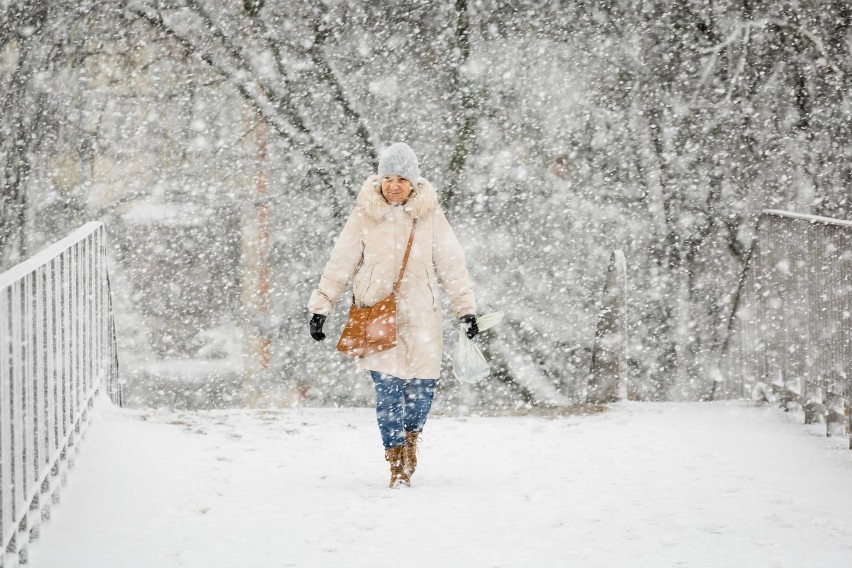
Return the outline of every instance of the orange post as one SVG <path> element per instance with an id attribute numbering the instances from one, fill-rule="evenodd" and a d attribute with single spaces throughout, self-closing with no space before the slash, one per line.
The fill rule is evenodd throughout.
<path id="1" fill-rule="evenodd" d="M 269 311 L 269 295 L 270 291 L 268 259 L 267 254 L 269 243 L 268 210 L 267 142 L 268 136 L 268 126 L 262 115 L 258 114 L 255 129 L 257 144 L 257 157 L 258 169 L 256 191 L 256 206 L 258 234 L 257 251 L 258 273 L 258 316 L 265 318 Z M 269 366 L 271 355 L 271 342 L 266 329 L 260 332 L 260 370 L 264 372 Z"/>

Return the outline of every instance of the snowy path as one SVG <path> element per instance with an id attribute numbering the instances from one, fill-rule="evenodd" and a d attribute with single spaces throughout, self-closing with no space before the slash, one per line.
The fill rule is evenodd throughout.
<path id="1" fill-rule="evenodd" d="M 676 404 L 625 403 L 602 415 L 560 418 L 430 418 L 413 489 L 386 490 L 386 471 L 371 411 L 303 409 L 277 412 L 233 411 L 155 415 L 144 421 L 142 413 L 103 406 L 97 414 L 51 520 L 31 550 L 31 568 L 312 567 L 536 567 L 540 566 L 751 567 L 850 566 L 852 554 L 852 452 L 841 450 L 843 440 L 823 438 L 774 409 L 750 407 L 746 404 Z"/>

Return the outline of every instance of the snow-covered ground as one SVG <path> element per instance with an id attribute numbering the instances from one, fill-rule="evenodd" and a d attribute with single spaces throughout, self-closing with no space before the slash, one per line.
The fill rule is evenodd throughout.
<path id="1" fill-rule="evenodd" d="M 52 518 L 30 552 L 31 568 L 310 567 L 523 567 L 527 566 L 762 567 L 848 566 L 852 557 L 852 452 L 843 450 L 842 438 L 827 439 L 776 409 L 740 403 L 623 403 L 602 414 L 549 419 L 540 417 L 456 418 L 433 416 L 426 428 L 418 470 L 411 489 L 387 490 L 387 472 L 371 409 L 310 409 L 150 414 L 100 405 Z"/>

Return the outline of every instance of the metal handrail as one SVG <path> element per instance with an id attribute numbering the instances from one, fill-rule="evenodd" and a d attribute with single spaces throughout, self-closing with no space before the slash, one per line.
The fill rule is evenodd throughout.
<path id="1" fill-rule="evenodd" d="M 851 430 L 849 417 L 852 394 L 852 222 L 766 209 L 760 215 L 755 231 L 755 237 L 739 282 L 721 351 L 722 395 L 751 397 L 753 393 L 769 390 L 781 393 L 782 402 L 800 402 L 806 411 L 806 421 L 812 422 L 821 414 L 828 428 L 832 421 L 844 423 L 847 431 Z"/>
<path id="2" fill-rule="evenodd" d="M 107 267 L 106 236 L 103 223 L 91 222 L 22 263 L 0 275 L 0 538 L 0 566 L 9 567 L 26 562 L 27 545 L 39 532 L 41 519 L 46 518 L 73 458 L 73 452 L 97 395 L 105 390 L 114 402 L 120 403 L 116 343 Z"/>

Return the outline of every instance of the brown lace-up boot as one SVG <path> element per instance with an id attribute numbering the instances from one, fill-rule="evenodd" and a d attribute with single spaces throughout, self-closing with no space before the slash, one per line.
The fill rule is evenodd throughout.
<path id="1" fill-rule="evenodd" d="M 410 481 L 409 475 L 405 473 L 403 466 L 403 456 L 404 446 L 400 446 L 385 450 L 385 459 L 390 463 L 390 475 L 389 488 L 394 488 L 401 485 L 410 486 Z"/>
<path id="2" fill-rule="evenodd" d="M 417 465 L 417 446 L 420 434 L 419 432 L 412 432 L 406 431 L 405 434 L 406 437 L 402 455 L 403 470 L 409 479 L 413 474 Z"/>

